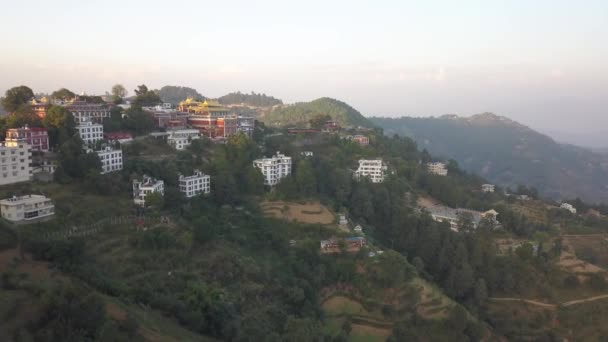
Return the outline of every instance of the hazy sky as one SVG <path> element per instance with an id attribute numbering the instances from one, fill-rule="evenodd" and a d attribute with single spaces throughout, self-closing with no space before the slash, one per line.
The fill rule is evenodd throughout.
<path id="1" fill-rule="evenodd" d="M 234 90 L 265 92 L 291 102 L 330 96 L 346 101 L 366 115 L 409 115 L 422 116 L 454 113 L 466 115 L 487 111 L 505 115 L 544 131 L 583 134 L 608 131 L 608 43 L 608 1 L 545 1 L 541 0 L 427 1 L 284 1 L 134 1 L 54 0 L 50 1 L 14 1 L 3 5 L 0 17 L 0 92 L 19 84 L 29 85 L 37 92 L 48 92 L 65 86 L 77 92 L 103 93 L 116 83 L 123 83 L 130 90 L 142 82 L 155 89 L 166 84 L 192 86 L 208 97 L 220 96 Z"/>

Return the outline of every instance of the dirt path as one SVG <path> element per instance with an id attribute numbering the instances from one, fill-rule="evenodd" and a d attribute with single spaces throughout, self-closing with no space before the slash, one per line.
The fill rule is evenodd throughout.
<path id="1" fill-rule="evenodd" d="M 530 304 L 547 308 L 553 309 L 558 308 L 556 304 L 545 303 L 533 300 L 520 298 L 506 297 L 508 298 L 501 298 L 491 297 L 490 300 L 497 301 L 509 301 L 524 302 Z"/>
<path id="2" fill-rule="evenodd" d="M 564 306 L 569 306 L 581 303 L 590 302 L 603 299 L 608 298 L 608 294 L 604 294 L 606 295 L 601 295 L 587 298 L 583 299 L 569 301 L 561 304 Z"/>
<path id="3" fill-rule="evenodd" d="M 591 302 L 608 298 L 608 294 L 601 295 L 592 297 L 569 301 L 558 304 L 546 303 L 534 300 L 521 298 L 507 297 L 500 298 L 494 297 L 489 298 L 490 300 L 495 301 L 508 301 L 523 302 L 534 305 L 539 306 L 550 309 L 556 309 L 560 305 L 565 307 L 583 303 Z"/>

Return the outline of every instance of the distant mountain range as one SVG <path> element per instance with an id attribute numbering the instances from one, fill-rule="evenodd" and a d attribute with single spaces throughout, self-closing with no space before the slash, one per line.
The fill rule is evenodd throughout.
<path id="1" fill-rule="evenodd" d="M 310 119 L 319 114 L 326 114 L 343 126 L 356 126 L 371 127 L 374 125 L 359 112 L 344 102 L 335 99 L 324 97 L 308 102 L 301 102 L 290 105 L 286 105 L 274 109 L 264 116 L 262 120 L 267 124 L 277 127 L 284 127 L 291 126 L 302 127 L 308 125 Z"/>
<path id="2" fill-rule="evenodd" d="M 412 137 L 422 147 L 435 156 L 455 159 L 464 169 L 477 173 L 498 184 L 505 186 L 528 185 L 536 187 L 543 195 L 555 199 L 565 199 L 577 197 L 594 202 L 608 202 L 608 156 L 583 148 L 571 145 L 557 143 L 551 138 L 505 117 L 489 113 L 485 113 L 468 117 L 460 117 L 453 115 L 447 115 L 436 118 L 415 118 L 411 117 L 393 118 L 369 118 L 376 125 L 383 128 L 386 134 L 397 134 Z"/>

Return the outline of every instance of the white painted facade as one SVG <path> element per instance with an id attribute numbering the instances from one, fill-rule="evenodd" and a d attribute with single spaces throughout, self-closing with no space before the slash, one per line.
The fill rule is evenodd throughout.
<path id="1" fill-rule="evenodd" d="M 184 193 L 187 198 L 191 198 L 201 194 L 206 194 L 210 193 L 210 176 L 205 174 L 198 170 L 195 170 L 193 175 L 187 176 L 179 175 L 179 188 L 180 192 Z"/>
<path id="2" fill-rule="evenodd" d="M 292 158 L 278 152 L 274 156 L 270 158 L 266 158 L 258 159 L 253 161 L 253 166 L 260 169 L 264 177 L 264 185 L 274 186 L 279 183 L 281 179 L 291 174 L 292 162 Z"/>
<path id="3" fill-rule="evenodd" d="M 99 156 L 102 166 L 101 174 L 104 174 L 116 171 L 122 170 L 123 166 L 123 155 L 122 150 L 118 149 L 113 149 L 110 147 L 106 147 L 105 149 L 94 152 Z"/>
<path id="4" fill-rule="evenodd" d="M 0 209 L 2 217 L 7 220 L 13 222 L 31 221 L 45 217 L 54 215 L 54 205 L 50 199 L 41 195 L 26 195 L 24 196 L 16 197 L 0 200 Z"/>
<path id="5" fill-rule="evenodd" d="M 495 185 L 491 184 L 483 184 L 482 187 L 482 192 L 487 193 L 493 193 L 495 190 Z"/>
<path id="6" fill-rule="evenodd" d="M 20 182 L 29 181 L 32 177 L 31 159 L 32 157 L 30 145 L 23 143 L 11 146 L 7 146 L 3 143 L 0 143 L 0 185 L 10 184 Z"/>
<path id="7" fill-rule="evenodd" d="M 428 163 L 427 166 L 429 172 L 436 175 L 443 176 L 447 176 L 448 172 L 447 168 L 445 163 L 437 162 L 433 163 Z"/>
<path id="8" fill-rule="evenodd" d="M 197 129 L 182 129 L 180 130 L 175 130 L 167 131 L 168 135 L 167 140 L 168 144 L 178 150 L 182 150 L 191 144 L 191 140 L 200 139 L 200 131 Z"/>
<path id="9" fill-rule="evenodd" d="M 80 137 L 85 145 L 94 145 L 98 141 L 103 140 L 103 125 L 101 124 L 92 123 L 91 121 L 85 121 L 77 125 L 76 128 Z"/>
<path id="10" fill-rule="evenodd" d="M 572 213 L 572 214 L 576 214 L 577 212 L 576 208 L 570 204 L 568 203 L 562 203 L 560 206 L 560 208 L 565 209 Z"/>
<path id="11" fill-rule="evenodd" d="M 384 181 L 385 173 L 387 169 L 387 165 L 383 163 L 382 159 L 370 160 L 361 159 L 359 162 L 359 166 L 354 175 L 356 179 L 360 179 L 363 177 L 369 178 L 372 183 L 380 183 Z"/>
<path id="12" fill-rule="evenodd" d="M 164 182 L 161 180 L 157 180 L 153 178 L 143 174 L 142 180 L 133 180 L 133 193 L 134 203 L 143 207 L 145 207 L 146 200 L 146 196 L 152 193 L 159 193 L 164 196 Z"/>

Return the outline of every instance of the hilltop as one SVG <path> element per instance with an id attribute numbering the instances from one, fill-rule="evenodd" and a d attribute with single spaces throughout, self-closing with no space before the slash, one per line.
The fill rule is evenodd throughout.
<path id="1" fill-rule="evenodd" d="M 265 94 L 252 92 L 248 94 L 237 91 L 225 95 L 218 98 L 218 102 L 224 105 L 238 105 L 258 107 L 270 107 L 283 104 L 282 100 L 276 98 Z"/>
<path id="2" fill-rule="evenodd" d="M 436 118 L 415 118 L 411 117 L 393 118 L 371 118 L 373 123 L 383 128 L 388 135 L 399 134 L 413 138 L 421 147 L 442 158 L 453 158 L 465 169 L 479 174 L 500 185 L 511 186 L 522 184 L 534 186 L 544 195 L 556 199 L 580 197 L 590 201 L 608 201 L 607 183 L 608 175 L 608 161 L 606 157 L 583 148 L 557 143 L 551 138 L 508 118 L 490 113 L 485 113 L 463 118 L 455 115 L 446 115 Z"/>
<path id="3" fill-rule="evenodd" d="M 330 116 L 342 126 L 354 126 L 373 127 L 373 124 L 358 111 L 349 105 L 341 101 L 332 98 L 324 97 L 308 102 L 302 102 L 277 108 L 273 110 L 263 117 L 262 121 L 273 126 L 306 126 L 313 117 L 320 114 L 326 114 Z"/>

